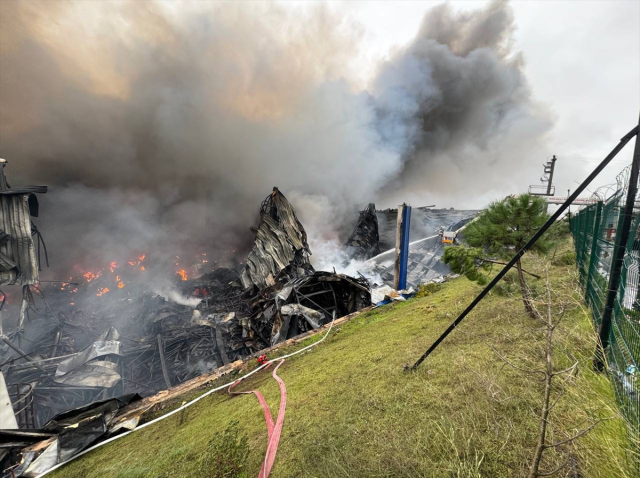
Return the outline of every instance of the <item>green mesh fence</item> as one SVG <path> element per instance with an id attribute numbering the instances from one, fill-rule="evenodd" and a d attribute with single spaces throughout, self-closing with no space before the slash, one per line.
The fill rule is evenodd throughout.
<path id="1" fill-rule="evenodd" d="M 634 208 L 631 231 L 628 238 L 617 237 L 616 233 L 620 228 L 628 181 L 629 167 L 618 176 L 616 186 L 596 191 L 593 197 L 597 203 L 583 208 L 571 218 L 571 229 L 576 250 L 576 260 L 581 284 L 584 290 L 586 303 L 590 306 L 595 325 L 599 330 L 604 310 L 614 250 L 617 244 L 624 241 L 626 249 L 612 320 L 612 327 L 610 333 L 610 344 L 606 353 L 609 372 L 615 386 L 616 394 L 623 412 L 635 436 L 640 436 L 640 388 L 638 383 L 640 352 L 640 209 Z"/>

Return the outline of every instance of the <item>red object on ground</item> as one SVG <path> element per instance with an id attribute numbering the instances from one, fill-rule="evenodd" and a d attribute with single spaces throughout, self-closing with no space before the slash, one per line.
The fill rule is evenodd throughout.
<path id="1" fill-rule="evenodd" d="M 275 368 L 272 373 L 273 378 L 278 382 L 281 394 L 280 404 L 276 422 L 274 423 L 270 410 L 262 394 L 256 390 L 244 392 L 232 392 L 232 388 L 241 381 L 239 380 L 233 383 L 229 388 L 229 394 L 255 394 L 263 410 L 268 434 L 267 448 L 263 462 L 259 473 L 258 478 L 267 478 L 269 475 L 274 463 L 283 425 L 285 415 L 287 394 L 285 385 L 282 379 L 275 373 L 285 360 L 283 358 Z M 269 368 L 270 363 L 264 368 Z"/>
<path id="2" fill-rule="evenodd" d="M 257 361 L 259 365 L 262 365 L 267 362 L 267 358 L 265 353 L 257 358 Z"/>

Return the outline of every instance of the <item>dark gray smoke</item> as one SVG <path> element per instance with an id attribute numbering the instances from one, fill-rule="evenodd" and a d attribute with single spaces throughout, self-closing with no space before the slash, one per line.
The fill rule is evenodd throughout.
<path id="1" fill-rule="evenodd" d="M 8 174 L 13 183 L 41 183 L 51 186 L 43 201 L 40 224 L 58 272 L 80 262 L 119 260 L 138 252 L 167 257 L 202 250 L 228 250 L 249 244 L 259 202 L 277 185 L 290 199 L 309 234 L 314 256 L 331 254 L 342 232 L 350 232 L 358 210 L 372 200 L 384 208 L 405 201 L 482 206 L 481 194 L 510 192 L 524 166 L 534 156 L 549 125 L 548 115 L 533 102 L 522 69 L 522 59 L 511 45 L 514 23 L 509 5 L 495 1 L 482 10 L 458 14 L 445 4 L 428 12 L 415 39 L 381 66 L 368 91 L 357 91 L 351 82 L 350 59 L 359 46 L 359 28 L 321 5 L 297 11 L 270 4 L 187 2 L 40 2 L 3 0 L 0 4 L 0 156 L 9 160 Z"/>

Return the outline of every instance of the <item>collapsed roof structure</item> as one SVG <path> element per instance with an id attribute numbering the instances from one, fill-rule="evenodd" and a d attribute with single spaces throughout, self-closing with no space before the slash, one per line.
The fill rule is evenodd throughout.
<path id="1" fill-rule="evenodd" d="M 30 306 L 37 314 L 24 322 L 23 328 L 9 333 L 7 343 L 0 342 L 0 367 L 5 375 L 19 430 L 0 436 L 0 471 L 18 476 L 33 476 L 87 447 L 107 433 L 117 432 L 120 428 L 112 429 L 111 420 L 119 407 L 141 396 L 149 396 L 247 356 L 370 305 L 371 293 L 368 281 L 333 272 L 315 271 L 309 261 L 310 252 L 306 233 L 292 206 L 278 189 L 274 188 L 262 205 L 253 249 L 240 273 L 233 269 L 219 268 L 194 280 L 180 281 L 180 292 L 186 297 L 200 299 L 195 306 L 175 303 L 139 287 L 126 301 L 126 307 L 111 302 L 115 314 L 130 317 L 115 327 L 106 324 L 101 314 L 91 310 L 75 310 L 70 316 L 47 305 L 40 309 Z M 134 428 L 138 421 L 134 420 L 129 425 Z"/>
<path id="2" fill-rule="evenodd" d="M 305 230 L 297 218 L 293 208 L 286 198 L 275 186 L 272 193 L 261 204 L 259 227 L 254 231 L 256 235 L 253 248 L 249 254 L 241 276 L 242 282 L 245 288 L 255 287 L 260 289 L 274 285 L 278 274 L 283 270 L 287 268 L 296 275 L 303 275 L 313 270 L 309 261 L 310 251 Z"/>
<path id="3" fill-rule="evenodd" d="M 411 233 L 415 239 L 410 243 L 407 267 L 407 288 L 411 287 L 415 289 L 421 284 L 433 281 L 441 281 L 443 277 L 451 272 L 450 267 L 441 261 L 444 250 L 444 245 L 438 232 L 445 230 L 457 231 L 470 222 L 478 211 L 474 210 L 463 210 L 414 208 L 411 226 Z M 370 259 L 368 263 L 371 272 L 379 276 L 387 286 L 392 287 L 394 282 L 394 271 L 395 249 L 389 249 Z M 380 223 L 384 225 L 381 234 L 381 243 L 392 244 L 391 240 L 392 228 L 396 223 L 397 210 L 390 209 L 377 212 Z"/>

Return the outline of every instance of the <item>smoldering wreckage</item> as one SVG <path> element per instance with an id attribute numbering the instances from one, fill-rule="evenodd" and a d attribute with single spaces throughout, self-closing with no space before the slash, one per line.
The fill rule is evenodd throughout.
<path id="1" fill-rule="evenodd" d="M 253 246 L 241 270 L 220 267 L 195 279 L 181 281 L 181 294 L 194 300 L 197 305 L 182 305 L 142 289 L 128 306 L 131 319 L 118 329 L 90 311 L 77 310 L 72 314 L 65 314 L 48 302 L 40 287 L 39 272 L 48 262 L 46 247 L 31 218 L 39 216 L 37 195 L 48 192 L 44 185 L 12 188 L 6 183 L 4 159 L 0 164 L 0 285 L 22 285 L 22 294 L 17 325 L 13 330 L 0 330 L 0 469 L 3 477 L 35 476 L 66 460 L 102 439 L 137 426 L 142 413 L 127 414 L 128 405 L 289 339 L 372 305 L 372 284 L 364 276 L 354 277 L 334 272 L 316 271 L 311 264 L 307 235 L 292 206 L 276 187 L 261 205 Z M 362 211 L 345 248 L 351 257 L 363 260 L 379 255 L 381 242 L 374 203 Z M 74 287 L 74 283 L 63 283 L 61 288 Z M 97 295 L 109 290 L 101 287 Z"/>

